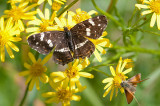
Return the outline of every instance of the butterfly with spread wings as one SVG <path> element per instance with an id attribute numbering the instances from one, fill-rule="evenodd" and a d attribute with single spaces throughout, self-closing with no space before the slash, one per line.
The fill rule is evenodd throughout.
<path id="1" fill-rule="evenodd" d="M 97 16 L 86 20 L 81 22 L 81 23 L 76 24 L 74 27 L 69 30 L 68 29 L 67 27 L 64 27 L 64 31 L 49 31 L 36 34 L 32 35 L 28 37 L 28 43 L 30 47 L 42 54 L 47 54 L 51 52 L 54 47 L 55 49 L 53 53 L 53 60 L 57 63 L 63 65 L 67 64 L 75 59 L 81 58 L 83 59 L 86 57 L 90 57 L 90 55 L 94 52 L 95 48 L 95 45 L 89 40 L 86 37 L 93 39 L 97 39 L 101 36 L 107 25 L 107 20 L 105 16 L 101 15 L 102 16 Z"/>

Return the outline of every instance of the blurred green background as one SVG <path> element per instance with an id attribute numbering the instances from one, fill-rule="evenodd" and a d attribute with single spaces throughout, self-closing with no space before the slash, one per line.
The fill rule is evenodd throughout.
<path id="1" fill-rule="evenodd" d="M 120 55 L 124 58 L 129 58 L 133 59 L 134 63 L 134 67 L 132 72 L 128 74 L 129 78 L 133 76 L 138 73 L 142 73 L 142 79 L 149 78 L 149 80 L 143 82 L 137 86 L 137 90 L 135 96 L 140 104 L 143 106 L 160 106 L 160 94 L 159 90 L 160 84 L 160 55 L 154 55 L 156 54 L 138 52 L 130 50 L 128 51 L 124 49 L 117 49 L 113 48 L 111 49 L 106 49 L 108 54 L 102 55 L 103 61 L 102 63 L 97 62 L 93 55 L 91 57 L 92 62 L 89 67 L 101 64 L 108 62 L 110 64 L 115 64 L 116 67 Z M 29 46 L 25 45 L 17 44 L 20 49 L 19 53 L 14 52 L 15 56 L 15 59 L 10 59 L 7 53 L 6 58 L 6 62 L 0 64 L 0 106 L 17 106 L 21 100 L 26 86 L 25 83 L 25 78 L 18 76 L 18 72 L 25 70 L 23 65 L 24 61 L 27 61 L 27 54 L 23 48 Z M 96 77 L 93 79 L 89 79 L 81 78 L 80 80 L 82 84 L 88 87 L 82 93 L 78 93 L 81 97 L 81 102 L 76 102 L 72 101 L 70 106 L 126 106 L 128 105 L 125 99 L 125 95 L 119 92 L 117 97 L 113 96 L 113 100 L 109 101 L 110 94 L 103 98 L 102 96 L 104 92 L 104 88 L 105 84 L 102 84 L 102 80 L 107 77 L 100 73 L 96 72 L 92 70 L 87 70 L 90 68 L 86 68 L 85 71 L 89 71 Z M 138 31 L 131 35 L 134 42 L 132 46 L 148 49 L 160 51 L 160 36 L 155 35 L 150 33 L 142 32 Z M 124 21 L 125 26 L 127 27 L 128 20 L 129 20 L 135 8 L 136 0 L 117 0 L 116 9 L 115 8 L 110 12 L 116 19 L 120 19 L 116 15 L 118 10 L 118 13 Z M 42 90 L 38 91 L 34 88 L 28 95 L 25 105 L 28 106 L 59 106 L 62 104 L 45 104 L 44 101 L 45 99 L 41 97 L 41 94 L 48 91 L 52 91 L 48 83 L 44 85 L 41 85 L 41 89 Z M 108 25 L 106 30 L 108 33 L 107 38 L 109 38 L 112 43 L 120 46 L 124 46 L 123 41 L 123 33 L 116 24 L 109 20 Z M 83 10 L 88 12 L 91 10 L 96 10 L 92 4 L 91 0 L 81 0 L 69 10 L 75 11 L 75 9 L 80 7 Z M 55 64 L 51 59 L 46 65 L 48 68 L 48 73 L 54 71 L 60 71 L 65 69 L 65 65 L 64 67 Z M 106 11 L 110 3 L 110 0 L 95 0 L 96 4 L 103 10 Z M 10 7 L 6 4 L 7 0 L 0 0 L 0 14 L 2 17 L 4 10 Z M 160 34 L 160 32 L 155 25 L 152 29 L 149 26 L 149 22 L 140 28 Z M 109 74 L 110 74 L 109 66 L 103 66 L 98 69 Z M 133 24 L 137 19 L 140 15 L 140 11 L 137 11 L 136 15 L 135 13 Z M 134 99 L 130 106 L 136 106 L 138 105 Z M 74 0 L 68 0 L 67 4 L 68 4 Z M 45 56 L 40 55 L 41 59 Z M 148 18 L 152 15 L 149 15 L 145 18 Z M 115 41 L 119 38 L 118 42 Z"/>

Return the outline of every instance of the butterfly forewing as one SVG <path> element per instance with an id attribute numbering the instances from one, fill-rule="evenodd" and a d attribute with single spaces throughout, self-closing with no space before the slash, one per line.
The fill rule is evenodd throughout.
<path id="1" fill-rule="evenodd" d="M 82 22 L 77 24 L 72 28 L 70 30 L 73 36 L 78 36 L 76 35 L 80 36 L 84 36 L 89 38 L 96 39 L 100 37 L 105 29 L 107 25 L 107 20 L 105 16 L 101 15 L 102 16 L 97 16 L 93 18 L 87 19 L 89 20 L 82 21 Z"/>
<path id="2" fill-rule="evenodd" d="M 90 55 L 94 52 L 95 48 L 94 44 L 90 41 L 84 37 L 82 36 L 73 36 L 73 40 L 74 46 L 75 50 L 74 48 L 74 53 L 73 57 L 76 58 L 81 58 L 90 57 Z"/>

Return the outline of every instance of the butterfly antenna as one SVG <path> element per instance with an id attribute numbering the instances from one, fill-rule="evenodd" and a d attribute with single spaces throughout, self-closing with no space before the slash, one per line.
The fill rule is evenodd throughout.
<path id="1" fill-rule="evenodd" d="M 67 15 L 66 24 L 66 28 L 68 26 L 68 22 L 69 16 L 68 17 L 69 12 L 67 10 Z"/>

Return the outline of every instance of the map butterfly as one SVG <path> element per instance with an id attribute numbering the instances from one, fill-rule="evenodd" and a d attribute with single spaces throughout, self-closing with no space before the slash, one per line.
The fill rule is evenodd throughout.
<path id="1" fill-rule="evenodd" d="M 95 46 L 91 41 L 86 38 L 97 39 L 101 36 L 107 25 L 107 20 L 105 16 L 101 15 L 102 16 L 98 16 L 88 19 L 77 24 L 72 28 L 69 31 L 66 26 L 65 28 L 64 26 L 64 31 L 49 31 L 36 34 L 32 35 L 28 37 L 28 43 L 30 47 L 42 54 L 47 54 L 51 52 L 54 47 L 55 47 L 55 49 L 53 53 L 53 60 L 57 63 L 63 65 L 67 64 L 75 59 L 81 58 L 83 59 L 86 57 L 90 57 L 90 55 L 94 52 L 95 48 Z"/>

